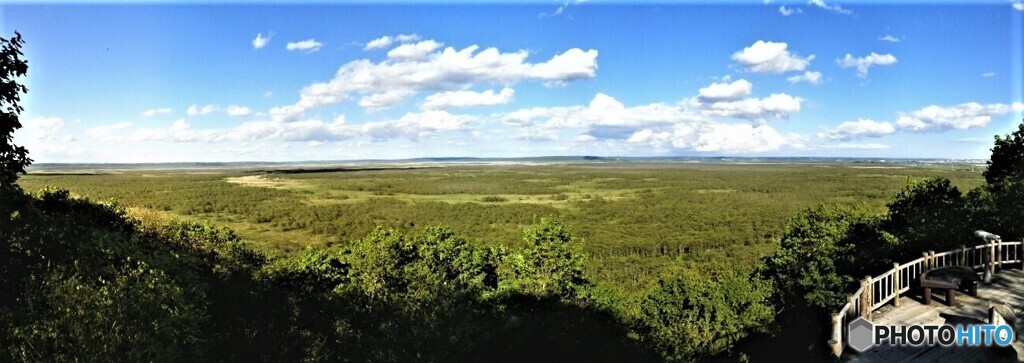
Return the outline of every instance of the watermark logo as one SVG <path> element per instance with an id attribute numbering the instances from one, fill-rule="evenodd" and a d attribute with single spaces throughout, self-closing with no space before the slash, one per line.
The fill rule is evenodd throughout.
<path id="1" fill-rule="evenodd" d="M 985 324 L 973 325 L 876 325 L 861 317 L 850 322 L 848 326 L 848 346 L 859 352 L 863 352 L 877 345 L 918 346 L 929 345 L 952 346 L 1009 346 L 1014 340 L 1014 332 L 1010 326 Z"/>

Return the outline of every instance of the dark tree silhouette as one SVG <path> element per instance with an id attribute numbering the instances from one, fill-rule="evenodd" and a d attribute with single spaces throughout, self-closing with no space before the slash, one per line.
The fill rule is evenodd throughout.
<path id="1" fill-rule="evenodd" d="M 995 186 L 1001 183 L 1008 178 L 1018 178 L 1024 174 L 1024 119 L 1018 127 L 1018 130 L 1005 136 L 995 135 L 995 144 L 992 150 L 992 154 L 988 163 L 988 168 L 984 173 L 986 180 L 990 186 Z"/>
<path id="2" fill-rule="evenodd" d="M 15 36 L 9 39 L 0 38 L 0 191 L 5 190 L 16 189 L 18 174 L 25 174 L 25 169 L 32 161 L 28 156 L 28 151 L 24 147 L 15 145 L 13 141 L 13 132 L 22 127 L 18 117 L 23 110 L 19 103 L 22 92 L 27 94 L 28 90 L 25 85 L 18 83 L 17 78 L 25 76 L 28 69 L 28 62 L 22 58 L 23 54 L 21 48 L 24 43 L 20 33 L 15 32 Z"/>

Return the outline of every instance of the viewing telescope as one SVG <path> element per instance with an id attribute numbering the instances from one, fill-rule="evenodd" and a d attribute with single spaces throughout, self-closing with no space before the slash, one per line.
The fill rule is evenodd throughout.
<path id="1" fill-rule="evenodd" d="M 997 235 L 981 230 L 976 230 L 974 233 L 975 236 L 980 238 L 984 240 L 986 242 L 992 242 L 996 241 L 1001 240 L 1001 236 Z"/>
<path id="2" fill-rule="evenodd" d="M 1001 237 L 997 235 L 981 230 L 976 230 L 974 233 L 975 236 L 983 239 L 987 243 L 992 243 L 1001 240 Z M 987 284 L 991 283 L 991 272 L 987 267 L 983 274 L 983 282 Z M 985 260 L 990 260 L 988 255 L 990 252 L 988 248 L 983 249 L 985 256 Z"/>

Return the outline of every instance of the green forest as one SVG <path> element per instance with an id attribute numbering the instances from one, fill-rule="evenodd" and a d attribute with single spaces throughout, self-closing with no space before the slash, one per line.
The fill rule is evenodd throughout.
<path id="1" fill-rule="evenodd" d="M 666 163 L 435 167 L 393 170 L 301 170 L 297 169 L 67 173 L 28 173 L 30 151 L 14 144 L 13 132 L 20 128 L 20 95 L 29 90 L 16 81 L 28 71 L 18 35 L 2 41 L 0 86 L 0 361 L 212 361 L 615 361 L 776 360 L 779 354 L 828 361 L 826 316 L 844 303 L 856 280 L 928 250 L 941 250 L 973 242 L 971 231 L 981 228 L 1015 240 L 1024 234 L 1018 221 L 1024 214 L 1024 123 L 1012 134 L 996 137 L 986 171 L 951 165 L 889 167 L 869 164 L 678 164 Z"/>

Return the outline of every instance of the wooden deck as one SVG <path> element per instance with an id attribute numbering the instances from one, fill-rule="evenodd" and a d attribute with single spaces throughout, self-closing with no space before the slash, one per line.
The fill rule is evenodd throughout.
<path id="1" fill-rule="evenodd" d="M 919 292 L 900 298 L 900 307 L 894 307 L 891 303 L 881 307 L 873 313 L 872 321 L 876 324 L 893 325 L 919 324 L 926 325 L 957 324 L 988 324 L 989 301 L 999 301 L 1009 304 L 1019 316 L 1024 315 L 1024 271 L 1017 268 L 1002 270 L 994 275 L 990 285 L 980 284 L 978 290 L 978 297 L 973 297 L 963 293 L 957 293 L 955 306 L 946 306 L 944 293 L 933 294 L 932 305 L 923 305 Z M 876 346 L 863 353 L 857 353 L 848 349 L 843 355 L 843 362 L 901 362 L 934 361 L 963 362 L 1020 362 L 1024 354 L 1024 343 L 1020 337 L 1014 345 L 1016 351 L 1006 348 L 952 347 L 908 347 Z"/>

